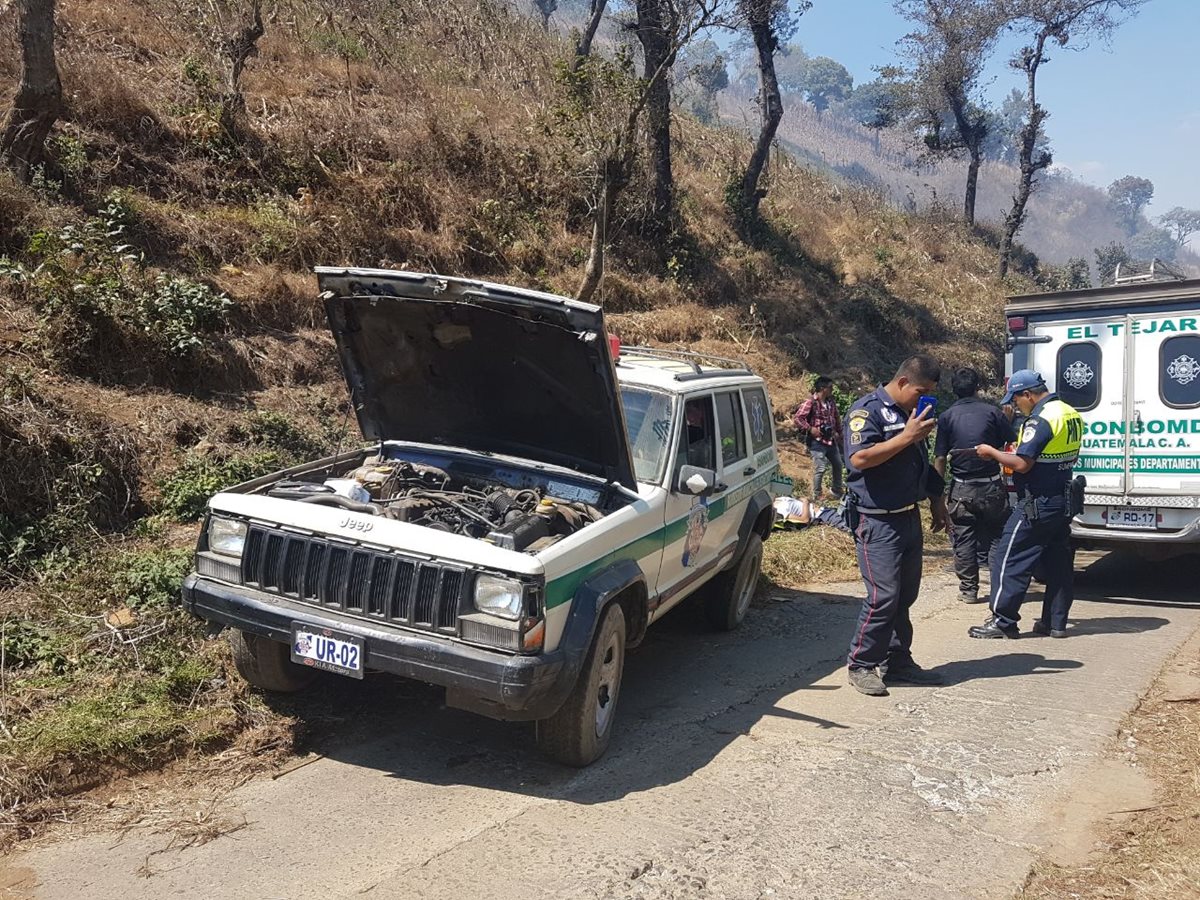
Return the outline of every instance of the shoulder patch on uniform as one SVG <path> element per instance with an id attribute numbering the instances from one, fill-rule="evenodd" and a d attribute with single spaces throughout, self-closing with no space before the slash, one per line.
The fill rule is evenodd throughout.
<path id="1" fill-rule="evenodd" d="M 1031 442 L 1034 438 L 1036 434 L 1036 423 L 1034 424 L 1025 424 L 1021 436 L 1021 443 Z"/>
<path id="2" fill-rule="evenodd" d="M 852 431 L 850 437 L 850 443 L 853 445 L 862 444 L 862 438 L 861 429 L 854 429 L 852 425 Z"/>
<path id="3" fill-rule="evenodd" d="M 867 416 L 858 417 L 853 417 L 848 420 L 849 427 L 852 433 L 856 434 L 862 431 L 866 424 L 867 420 Z"/>
<path id="4" fill-rule="evenodd" d="M 857 418 L 867 418 L 869 415 L 869 411 L 864 408 L 857 408 L 852 410 L 848 414 L 848 418 L 852 419 Z"/>

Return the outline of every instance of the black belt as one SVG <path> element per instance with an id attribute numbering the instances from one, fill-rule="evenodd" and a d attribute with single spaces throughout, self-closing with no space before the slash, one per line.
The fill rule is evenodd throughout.
<path id="1" fill-rule="evenodd" d="M 953 476 L 953 481 L 957 483 L 966 484 L 975 484 L 992 483 L 1000 481 L 1002 477 L 999 474 L 994 476 L 978 478 L 966 479 L 955 476 Z"/>

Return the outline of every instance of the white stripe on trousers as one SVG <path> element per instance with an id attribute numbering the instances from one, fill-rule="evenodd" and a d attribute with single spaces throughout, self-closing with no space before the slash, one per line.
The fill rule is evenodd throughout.
<path id="1" fill-rule="evenodd" d="M 1020 526 L 1025 521 L 1022 517 L 1017 523 L 1006 549 L 999 573 L 999 577 L 996 584 L 992 586 L 993 595 L 990 607 L 993 616 L 996 616 L 996 606 L 1000 592 L 1003 588 L 1005 572 L 1008 560 Z M 1004 621 L 1009 622 L 1006 618 Z"/>

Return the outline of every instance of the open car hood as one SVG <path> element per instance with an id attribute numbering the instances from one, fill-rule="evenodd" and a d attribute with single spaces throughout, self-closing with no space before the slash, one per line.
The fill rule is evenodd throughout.
<path id="1" fill-rule="evenodd" d="M 600 307 L 548 294 L 480 282 L 402 271 L 319 267 L 315 272 L 362 432 L 366 438 L 456 446 L 482 452 L 505 454 L 570 468 L 636 489 L 623 414 Z"/>

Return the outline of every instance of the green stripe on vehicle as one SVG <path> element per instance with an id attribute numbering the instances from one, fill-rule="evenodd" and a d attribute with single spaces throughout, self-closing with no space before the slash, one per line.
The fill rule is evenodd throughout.
<path id="1" fill-rule="evenodd" d="M 622 559 L 638 560 L 683 538 L 687 532 L 689 513 L 608 553 L 591 562 L 551 580 L 546 587 L 545 606 L 548 610 L 570 601 L 580 586 L 595 573 Z M 757 491 L 769 484 L 778 467 L 774 466 L 738 488 L 727 497 L 721 497 L 709 504 L 708 513 L 710 521 L 718 518 Z"/>
<path id="2" fill-rule="evenodd" d="M 1131 457 L 1130 468 L 1133 473 L 1142 474 L 1165 473 L 1200 473 L 1200 456 L 1142 455 L 1135 454 Z M 1074 470 L 1081 473 L 1122 473 L 1125 467 L 1125 457 L 1121 455 L 1088 455 L 1080 457 Z"/>

